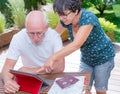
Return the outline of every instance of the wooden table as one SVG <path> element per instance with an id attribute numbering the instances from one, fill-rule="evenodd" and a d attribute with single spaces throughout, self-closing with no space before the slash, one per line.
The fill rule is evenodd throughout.
<path id="1" fill-rule="evenodd" d="M 66 72 L 62 73 L 49 74 L 39 75 L 42 77 L 46 79 L 52 80 L 56 80 L 54 79 L 58 77 L 63 77 L 68 75 L 77 76 L 86 76 L 86 94 L 89 94 L 90 90 L 89 89 L 89 85 L 91 73 L 87 72 Z M 0 76 L 0 94 L 5 94 L 3 88 L 3 83 L 1 77 L 1 73 Z M 50 86 L 44 90 L 43 91 L 41 94 L 47 94 L 47 93 L 50 88 Z M 20 91 L 15 94 L 29 94 L 31 93 L 22 92 L 24 91 Z"/>

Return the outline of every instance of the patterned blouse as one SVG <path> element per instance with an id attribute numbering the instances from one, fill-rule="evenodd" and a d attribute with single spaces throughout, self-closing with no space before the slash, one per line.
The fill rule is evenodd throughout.
<path id="1" fill-rule="evenodd" d="M 82 45 L 80 51 L 81 49 L 81 61 L 93 67 L 97 65 L 100 65 L 108 61 L 114 57 L 115 55 L 114 49 L 111 41 L 106 35 L 101 27 L 97 17 L 91 12 L 88 11 L 84 9 L 82 9 L 82 12 L 79 23 L 79 27 L 82 26 L 91 24 L 92 26 L 93 24 L 93 28 L 90 34 L 84 44 Z M 71 40 L 75 40 L 74 39 L 72 31 L 72 27 L 71 23 L 70 25 L 65 25 L 61 20 L 61 23 L 63 26 L 68 28 L 69 33 Z"/>

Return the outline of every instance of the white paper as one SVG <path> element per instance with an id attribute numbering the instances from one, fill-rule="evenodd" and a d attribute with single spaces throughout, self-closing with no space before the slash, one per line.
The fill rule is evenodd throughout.
<path id="1" fill-rule="evenodd" d="M 48 92 L 48 94 L 85 94 L 83 92 L 84 82 L 85 76 L 77 76 L 75 77 L 79 79 L 79 81 L 72 85 L 63 89 L 59 87 L 59 85 L 54 81 L 53 85 L 52 86 Z M 54 79 L 57 80 L 61 78 L 59 78 Z"/>

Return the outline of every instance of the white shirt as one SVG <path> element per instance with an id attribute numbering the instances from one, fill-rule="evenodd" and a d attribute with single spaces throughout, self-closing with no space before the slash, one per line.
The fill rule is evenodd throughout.
<path id="1" fill-rule="evenodd" d="M 27 33 L 27 30 L 26 29 L 22 29 L 21 31 L 14 35 L 10 44 L 8 51 L 7 58 L 15 60 L 19 60 L 18 59 L 21 55 L 22 62 L 24 66 L 32 68 L 44 65 L 44 64 L 48 57 L 57 51 L 61 49 L 63 45 L 62 42 L 60 35 L 54 30 L 50 28 L 49 27 L 47 32 L 46 32 L 44 37 L 42 41 L 39 45 L 34 45 L 30 39 Z"/>

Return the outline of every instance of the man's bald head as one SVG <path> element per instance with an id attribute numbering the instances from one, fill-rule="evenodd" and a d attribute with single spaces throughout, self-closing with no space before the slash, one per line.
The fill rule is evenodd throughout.
<path id="1" fill-rule="evenodd" d="M 47 22 L 45 18 L 43 13 L 41 11 L 35 10 L 36 11 L 32 11 L 27 15 L 26 20 L 26 21 L 25 25 L 28 31 L 37 30 L 41 29 L 42 28 L 46 29 L 44 28 L 47 26 Z"/>
<path id="2" fill-rule="evenodd" d="M 27 15 L 26 20 L 25 27 L 26 25 L 27 32 L 30 38 L 35 45 L 39 45 L 41 42 L 44 36 L 44 35 L 48 28 L 47 22 L 44 15 L 41 11 L 39 11 L 35 10 L 37 11 L 32 11 Z"/>

